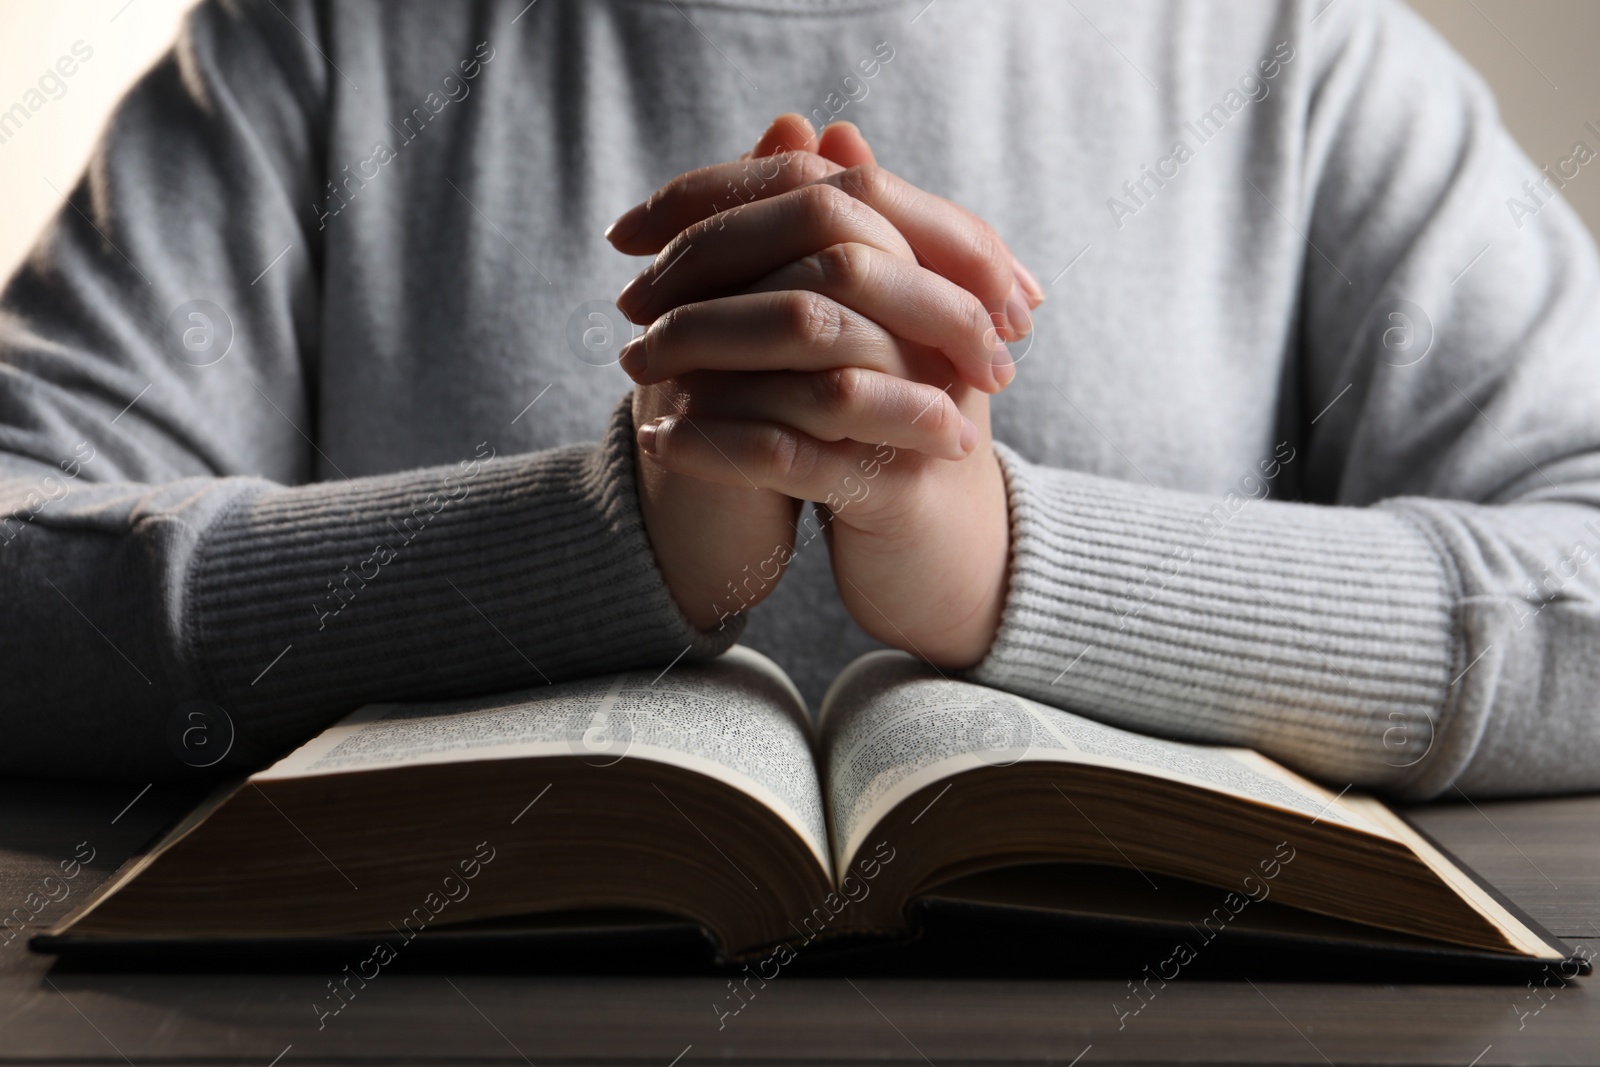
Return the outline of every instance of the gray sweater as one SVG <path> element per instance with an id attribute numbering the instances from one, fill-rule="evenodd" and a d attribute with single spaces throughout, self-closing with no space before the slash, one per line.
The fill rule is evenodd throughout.
<path id="1" fill-rule="evenodd" d="M 738 155 L 782 109 L 857 121 L 891 170 L 988 218 L 1048 288 L 1014 385 L 993 402 L 1014 530 L 1009 594 L 999 639 L 973 675 L 985 683 L 1158 735 L 1249 745 L 1320 778 L 1414 797 L 1599 788 L 1600 319 L 1595 248 L 1579 221 L 1502 130 L 1485 87 L 1412 13 L 1386 0 L 1158 5 L 1106 0 L 715 0 L 481 0 L 468 4 L 213 0 L 192 14 L 176 47 L 121 103 L 90 166 L 0 305 L 0 656 L 3 771 L 152 780 L 196 774 L 172 741 L 192 700 L 222 706 L 237 731 L 224 768 L 257 765 L 364 701 L 477 692 L 717 654 L 736 636 L 783 663 L 813 701 L 840 666 L 873 644 L 849 622 L 831 586 L 823 540 L 807 544 L 772 599 L 717 634 L 692 630 L 665 589 L 637 510 L 625 376 L 580 342 L 639 264 L 611 251 L 600 232 L 620 212 L 677 172 Z"/>

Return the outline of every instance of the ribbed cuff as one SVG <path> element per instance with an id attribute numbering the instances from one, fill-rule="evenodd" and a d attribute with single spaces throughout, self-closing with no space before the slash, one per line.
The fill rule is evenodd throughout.
<path id="1" fill-rule="evenodd" d="M 241 761 L 258 760 L 301 740 L 339 714 L 364 702 L 469 694 L 720 654 L 738 638 L 739 626 L 708 634 L 687 622 L 665 586 L 643 526 L 635 488 L 632 407 L 626 398 L 616 407 L 602 443 L 497 459 L 487 443 L 455 465 L 353 480 L 271 489 L 243 497 L 203 540 L 187 585 L 187 634 L 204 687 L 234 718 Z"/>
<path id="2" fill-rule="evenodd" d="M 1324 507 L 1271 501 L 1268 479 L 1244 478 L 1236 491 L 1213 498 L 1039 467 L 997 445 L 1008 484 L 1014 550 L 1007 603 L 995 645 L 973 673 L 976 680 L 1144 733 L 1181 739 L 1248 746 L 1326 781 L 1422 794 L 1453 777 L 1469 754 L 1445 742 L 1451 681 L 1460 668 L 1451 572 L 1420 526 L 1393 509 Z"/>

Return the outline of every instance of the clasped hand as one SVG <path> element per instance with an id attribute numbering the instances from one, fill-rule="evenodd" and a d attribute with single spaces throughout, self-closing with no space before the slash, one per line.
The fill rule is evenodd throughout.
<path id="1" fill-rule="evenodd" d="M 817 136 L 801 116 L 782 116 L 745 158 L 683 174 L 617 219 L 606 235 L 621 252 L 656 256 L 617 300 L 625 316 L 648 329 L 622 349 L 621 366 L 634 379 L 640 503 L 653 548 L 672 595 L 693 624 L 712 630 L 769 593 L 794 550 L 800 501 L 818 501 L 839 595 L 853 618 L 872 636 L 945 667 L 969 667 L 983 658 L 998 628 L 1008 575 L 1009 519 L 1003 474 L 991 446 L 988 399 L 1015 377 L 1006 342 L 1026 335 L 1043 291 L 989 226 L 966 210 L 912 186 L 877 165 L 856 128 L 838 123 Z"/>

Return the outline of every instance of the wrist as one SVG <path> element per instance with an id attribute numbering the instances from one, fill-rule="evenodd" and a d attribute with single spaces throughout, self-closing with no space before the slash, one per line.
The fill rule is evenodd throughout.
<path id="1" fill-rule="evenodd" d="M 975 666 L 986 657 L 999 631 L 1010 584 L 1010 516 L 1004 476 L 992 448 L 984 446 L 966 460 L 968 474 L 923 497 L 919 505 L 873 532 L 851 525 L 848 513 L 834 526 L 836 583 L 849 611 L 863 628 L 885 643 L 920 656 L 942 669 L 957 670 Z"/>
<path id="2" fill-rule="evenodd" d="M 704 631 L 719 629 L 770 594 L 792 553 L 797 502 L 770 491 L 711 483 L 668 471 L 639 444 L 638 427 L 661 415 L 671 413 L 665 400 L 648 387 L 636 391 L 634 403 L 636 485 L 644 526 L 664 582 L 678 608 L 692 625 Z"/>
<path id="3" fill-rule="evenodd" d="M 921 654 L 940 669 L 961 670 L 977 666 L 987 655 L 999 631 L 1009 589 L 1010 569 L 1009 515 L 1004 501 L 1003 480 L 1000 485 L 998 506 L 984 509 L 979 520 L 968 526 L 957 556 L 950 561 L 948 573 L 959 575 L 955 582 L 958 597 L 949 612 L 950 622 L 932 629 L 920 641 L 924 646 Z"/>

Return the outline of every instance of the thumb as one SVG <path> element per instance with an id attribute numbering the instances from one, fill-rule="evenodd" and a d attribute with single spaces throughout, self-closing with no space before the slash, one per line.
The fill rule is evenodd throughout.
<path id="1" fill-rule="evenodd" d="M 875 157 L 865 138 L 852 122 L 840 121 L 828 125 L 822 132 L 816 152 L 844 168 L 875 163 Z"/>

